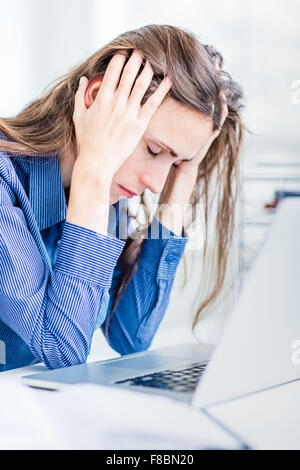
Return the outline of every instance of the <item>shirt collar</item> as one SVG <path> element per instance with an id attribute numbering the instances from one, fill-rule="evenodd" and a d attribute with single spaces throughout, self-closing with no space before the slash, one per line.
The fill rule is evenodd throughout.
<path id="1" fill-rule="evenodd" d="M 51 156 L 32 157 L 30 160 L 29 181 L 29 192 L 28 197 L 40 230 L 42 230 L 58 223 L 66 218 L 67 207 L 60 169 L 58 154 Z"/>

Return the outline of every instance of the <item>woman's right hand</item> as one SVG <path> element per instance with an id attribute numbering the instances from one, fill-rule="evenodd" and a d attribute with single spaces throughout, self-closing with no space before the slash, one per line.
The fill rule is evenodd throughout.
<path id="1" fill-rule="evenodd" d="M 153 75 L 153 71 L 148 61 L 147 61 L 132 90 L 132 86 L 143 60 L 141 52 L 134 50 L 121 75 L 121 71 L 127 58 L 124 54 L 116 53 L 111 60 L 105 72 L 101 86 L 91 106 L 87 108 L 85 104 L 85 97 L 88 81 L 87 77 L 82 77 L 75 98 L 73 120 L 75 128 L 77 149 L 78 153 L 77 160 L 90 167 L 93 175 L 112 179 L 115 173 L 135 149 L 147 128 L 149 121 L 164 99 L 170 88 L 171 84 L 167 77 L 162 81 L 157 89 L 141 107 L 141 101 L 151 82 Z"/>

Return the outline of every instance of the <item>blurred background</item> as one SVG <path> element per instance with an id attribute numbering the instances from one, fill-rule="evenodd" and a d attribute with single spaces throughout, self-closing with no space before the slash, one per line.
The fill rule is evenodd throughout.
<path id="1" fill-rule="evenodd" d="M 247 136 L 242 155 L 242 181 L 238 212 L 238 227 L 234 251 L 235 268 L 229 272 L 223 295 L 215 306 L 211 315 L 199 323 L 195 333 L 198 339 L 213 343 L 217 341 L 227 314 L 232 305 L 233 297 L 227 295 L 234 279 L 238 276 L 240 288 L 270 229 L 277 205 L 281 198 L 300 191 L 300 137 L 299 128 L 300 106 L 300 63 L 299 54 L 300 38 L 298 20 L 300 16 L 300 0 L 163 0 L 147 2 L 135 0 L 11 0 L 7 3 L 2 0 L 0 38 L 2 46 L 2 58 L 0 116 L 13 116 L 32 100 L 38 97 L 51 81 L 67 72 L 120 33 L 151 23 L 176 25 L 195 33 L 203 43 L 214 45 L 222 54 L 225 60 L 224 67 L 244 89 L 246 105 L 244 113 L 244 121 L 253 134 Z M 191 319 L 199 302 L 199 290 L 201 255 L 197 249 L 197 256 L 190 247 L 186 254 L 197 263 L 189 270 L 193 277 L 182 292 L 183 267 L 181 263 L 178 269 L 170 302 L 166 315 L 153 342 L 153 346 L 176 342 L 184 338 L 192 338 Z M 96 336 L 91 356 L 110 354 L 99 331 Z"/>

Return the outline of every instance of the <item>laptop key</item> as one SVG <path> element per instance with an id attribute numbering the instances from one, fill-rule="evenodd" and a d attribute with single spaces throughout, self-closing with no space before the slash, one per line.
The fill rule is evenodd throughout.
<path id="1" fill-rule="evenodd" d="M 181 392 L 190 392 L 195 390 L 196 386 L 206 367 L 207 363 L 202 363 L 198 365 L 193 364 L 193 366 L 182 370 L 167 370 L 153 373 L 118 381 L 115 383 L 127 383 L 132 386 L 142 386 L 166 389 Z"/>

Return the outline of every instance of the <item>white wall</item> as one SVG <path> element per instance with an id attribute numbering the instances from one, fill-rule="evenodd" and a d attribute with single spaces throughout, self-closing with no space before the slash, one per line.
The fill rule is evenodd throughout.
<path id="1" fill-rule="evenodd" d="M 166 23 L 181 26 L 194 32 L 205 42 L 214 44 L 224 54 L 226 67 L 244 87 L 247 100 L 246 116 L 249 127 L 260 136 L 252 146 L 264 144 L 277 148 L 298 148 L 300 138 L 298 127 L 300 105 L 292 102 L 293 86 L 300 77 L 300 63 L 298 56 L 300 41 L 297 18 L 300 12 L 299 0 L 185 0 L 153 0 L 147 3 L 136 0 L 50 0 L 11 0 L 1 3 L 1 19 L 0 38 L 2 46 L 0 82 L 1 86 L 0 115 L 12 115 L 22 108 L 27 102 L 35 97 L 53 80 L 120 33 L 150 23 Z"/>
<path id="2" fill-rule="evenodd" d="M 0 115 L 5 116 L 16 114 L 27 103 L 38 96 L 50 82 L 66 72 L 72 67 L 92 53 L 92 34 L 91 23 L 93 15 L 92 2 L 82 0 L 11 0 L 7 2 L 1 1 L 1 17 L 0 40 L 2 45 L 0 82 L 1 86 Z"/>

